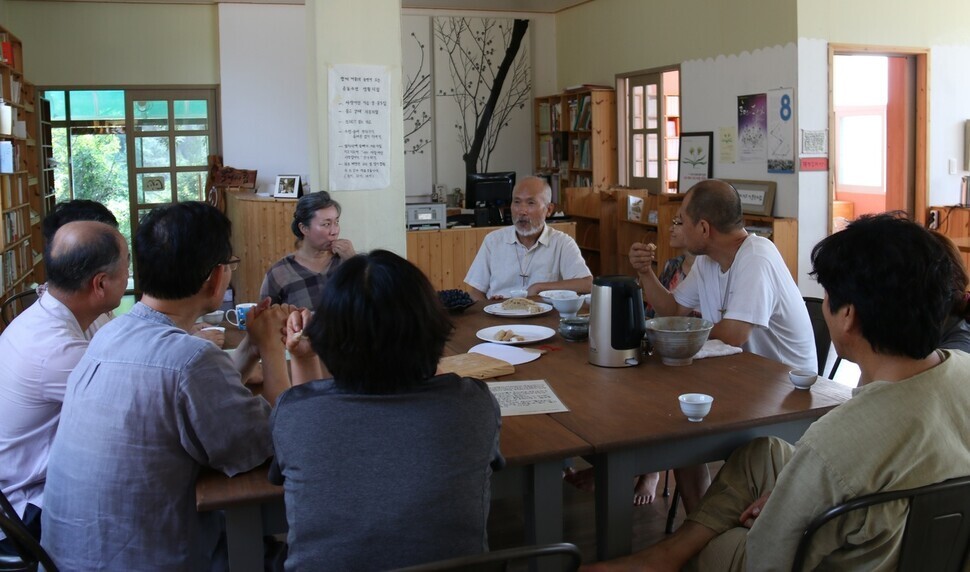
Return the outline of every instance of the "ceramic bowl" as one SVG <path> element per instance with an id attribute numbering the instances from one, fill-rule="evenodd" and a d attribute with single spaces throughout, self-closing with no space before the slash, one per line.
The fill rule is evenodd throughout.
<path id="1" fill-rule="evenodd" d="M 562 317 L 571 317 L 575 316 L 579 309 L 582 307 L 585 297 L 577 294 L 576 292 L 567 290 L 551 290 L 540 292 L 539 296 L 544 300 L 543 301 L 550 304 L 559 312 Z"/>
<path id="2" fill-rule="evenodd" d="M 812 371 L 806 371 L 794 370 L 789 372 L 789 379 L 796 388 L 801 389 L 808 389 L 816 382 L 818 375 Z"/>
<path id="3" fill-rule="evenodd" d="M 589 315 L 584 316 L 566 317 L 560 319 L 559 334 L 565 339 L 569 341 L 581 341 L 588 338 L 589 328 Z"/>
<path id="4" fill-rule="evenodd" d="M 710 412 L 713 401 L 713 397 L 707 394 L 693 393 L 679 395 L 680 408 L 687 417 L 690 422 L 700 422 Z"/>
<path id="5" fill-rule="evenodd" d="M 222 310 L 216 310 L 218 311 L 211 312 L 202 316 L 202 319 L 205 323 L 213 325 L 220 325 L 223 321 L 225 312 Z"/>
<path id="6" fill-rule="evenodd" d="M 659 355 L 665 365 L 678 366 L 691 364 L 694 355 L 702 348 L 708 337 L 713 326 L 712 322 L 700 318 L 688 317 L 663 317 L 646 320 L 646 333 L 654 354 Z"/>

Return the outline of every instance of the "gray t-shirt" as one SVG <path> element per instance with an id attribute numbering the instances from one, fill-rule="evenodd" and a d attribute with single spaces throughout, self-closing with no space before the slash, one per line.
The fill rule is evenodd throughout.
<path id="1" fill-rule="evenodd" d="M 487 551 L 486 523 L 489 509 L 491 472 L 505 463 L 499 452 L 500 409 L 484 382 L 448 374 L 428 379 L 412 391 L 383 395 L 347 393 L 328 380 L 319 380 L 287 390 L 279 399 L 272 418 L 275 456 L 269 479 L 284 486 L 289 529 L 287 570 L 381 570 Z"/>

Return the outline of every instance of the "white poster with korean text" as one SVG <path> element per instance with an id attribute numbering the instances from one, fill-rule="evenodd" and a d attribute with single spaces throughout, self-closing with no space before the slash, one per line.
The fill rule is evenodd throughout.
<path id="1" fill-rule="evenodd" d="M 386 66 L 340 64 L 332 66 L 328 69 L 329 135 L 329 190 L 383 189 L 390 185 L 390 152 L 390 74 Z"/>
<path id="2" fill-rule="evenodd" d="M 794 128 L 793 105 L 793 90 L 789 88 L 767 91 L 767 126 L 768 130 L 767 147 L 767 170 L 771 173 L 794 173 Z"/>

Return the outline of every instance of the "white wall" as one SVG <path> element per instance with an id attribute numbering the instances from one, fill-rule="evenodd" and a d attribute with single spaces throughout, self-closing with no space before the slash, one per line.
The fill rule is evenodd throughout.
<path id="1" fill-rule="evenodd" d="M 37 85 L 52 87 L 80 86 L 215 85 L 219 83 L 218 40 L 218 14 L 215 5 L 179 5 L 86 2 L 52 2 L 28 0 L 5 0 L 8 20 L 3 23 L 23 41 L 25 70 L 29 70 L 29 79 Z"/>
<path id="2" fill-rule="evenodd" d="M 511 12 L 453 11 L 420 9 L 404 9 L 401 19 L 413 23 L 438 16 L 475 17 L 518 19 L 528 19 L 530 23 L 523 46 L 528 50 L 532 69 L 532 98 L 557 93 L 558 89 L 556 73 L 556 17 L 550 14 Z M 435 119 L 433 128 L 434 142 L 426 150 L 435 153 L 433 175 L 429 178 L 435 185 L 444 185 L 449 195 L 455 187 L 465 188 L 465 170 L 454 127 L 454 120 L 447 115 L 456 113 L 454 102 L 448 97 L 433 97 Z M 515 171 L 520 178 L 534 173 L 533 107 L 531 97 L 525 108 L 518 114 L 520 118 L 502 130 L 500 145 L 492 155 L 489 167 L 490 171 Z M 408 200 L 427 200 L 428 196 L 417 196 L 409 189 Z M 409 183 L 413 178 L 410 172 L 408 176 Z M 432 56 L 438 55 L 432 49 Z"/>
<path id="3" fill-rule="evenodd" d="M 222 138 L 224 165 L 237 168 L 257 170 L 257 182 L 260 192 L 271 192 L 278 174 L 295 174 L 305 178 L 310 174 L 306 112 L 307 108 L 305 6 L 294 5 L 219 4 L 219 61 L 220 65 Z"/>
<path id="4" fill-rule="evenodd" d="M 929 207 L 959 204 L 961 177 L 968 174 L 964 165 L 965 141 L 965 123 L 970 117 L 970 74 L 967 69 L 970 58 L 970 45 L 956 46 L 935 46 L 931 48 L 930 102 L 929 167 Z M 948 161 L 956 158 L 959 173 L 949 174 Z"/>

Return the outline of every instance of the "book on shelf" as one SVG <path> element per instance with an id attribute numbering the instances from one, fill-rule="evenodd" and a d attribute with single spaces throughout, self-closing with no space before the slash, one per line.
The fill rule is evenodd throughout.
<path id="1" fill-rule="evenodd" d="M 7 33 L 0 33 L 0 60 L 14 69 L 15 65 L 13 51 L 13 46 L 10 37 Z"/>
<path id="2" fill-rule="evenodd" d="M 13 127 L 15 115 L 15 109 L 5 104 L 0 104 L 0 135 L 13 135 Z"/>
<path id="3" fill-rule="evenodd" d="M 569 112 L 570 126 L 571 130 L 575 131 L 578 118 L 579 108 L 579 100 L 575 99 L 571 99 L 568 103 L 569 108 Z"/>
<path id="4" fill-rule="evenodd" d="M 539 104 L 538 118 L 539 122 L 539 132 L 549 132 L 551 129 L 551 107 L 549 103 L 544 102 Z"/>
<path id="5" fill-rule="evenodd" d="M 577 130 L 590 130 L 591 114 L 590 95 L 585 95 L 581 98 L 580 109 L 580 115 L 577 122 Z"/>
<path id="6" fill-rule="evenodd" d="M 561 131 L 561 103 L 557 102 L 551 106 L 550 111 L 550 127 L 552 131 Z"/>

